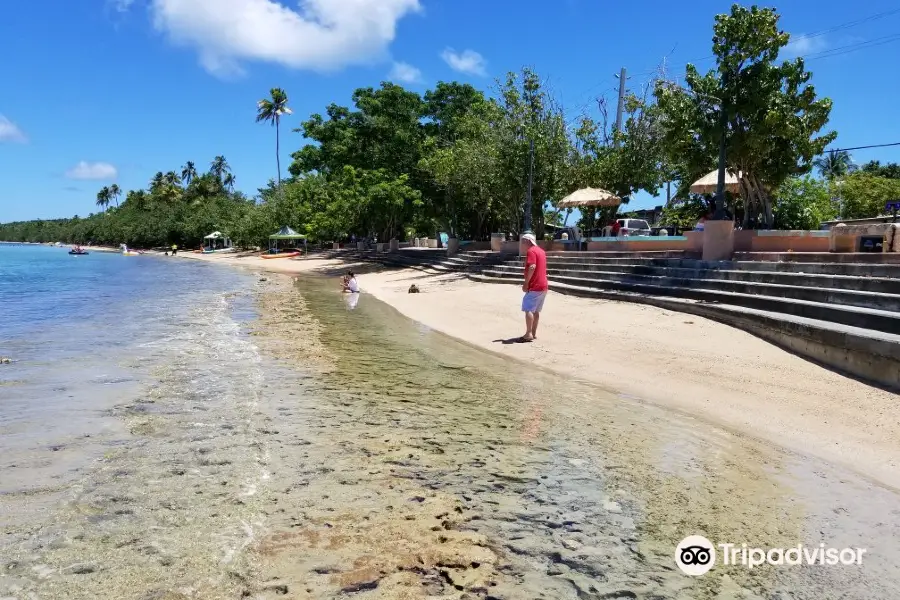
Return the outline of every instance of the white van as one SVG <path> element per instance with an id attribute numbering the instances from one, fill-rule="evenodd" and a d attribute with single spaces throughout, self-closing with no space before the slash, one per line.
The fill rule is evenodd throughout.
<path id="1" fill-rule="evenodd" d="M 651 236 L 651 229 L 649 224 L 646 220 L 640 219 L 618 219 L 617 222 L 620 225 L 619 236 Z"/>

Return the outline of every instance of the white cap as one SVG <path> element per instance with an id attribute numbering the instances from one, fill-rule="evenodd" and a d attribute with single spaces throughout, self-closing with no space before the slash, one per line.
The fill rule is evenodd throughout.
<path id="1" fill-rule="evenodd" d="M 521 240 L 527 241 L 534 245 L 537 243 L 535 235 L 530 233 L 526 233 L 521 236 Z"/>

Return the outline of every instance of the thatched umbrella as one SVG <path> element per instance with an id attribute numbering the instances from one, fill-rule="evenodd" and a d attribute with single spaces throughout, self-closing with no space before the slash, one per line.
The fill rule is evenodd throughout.
<path id="1" fill-rule="evenodd" d="M 690 192 L 696 194 L 715 194 L 717 190 L 718 176 L 718 170 L 714 170 L 693 183 L 690 187 Z M 734 194 L 738 194 L 741 192 L 739 179 L 742 175 L 741 171 L 735 172 L 730 170 L 726 170 L 725 185 L 725 190 Z"/>
<path id="2" fill-rule="evenodd" d="M 574 192 L 560 201 L 556 207 L 561 208 L 603 207 L 610 207 L 619 206 L 622 202 L 621 198 L 605 190 L 596 188 L 585 188 Z"/>

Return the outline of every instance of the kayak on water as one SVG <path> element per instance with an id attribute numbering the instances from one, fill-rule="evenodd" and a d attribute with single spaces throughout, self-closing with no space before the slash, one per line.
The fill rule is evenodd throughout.
<path id="1" fill-rule="evenodd" d="M 79 251 L 71 250 L 67 253 L 70 255 L 74 255 L 78 256 L 79 255 L 87 255 L 90 253 L 86 251 Z"/>

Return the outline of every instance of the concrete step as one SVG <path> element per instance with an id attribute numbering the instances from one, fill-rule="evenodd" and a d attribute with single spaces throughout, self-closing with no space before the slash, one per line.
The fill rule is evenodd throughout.
<path id="1" fill-rule="evenodd" d="M 865 277 L 900 278 L 900 264 L 878 264 L 842 262 L 827 263 L 821 262 L 808 263 L 791 261 L 779 262 L 739 261 L 724 261 L 710 262 L 693 259 L 653 258 L 609 258 L 548 256 L 548 265 L 583 265 L 650 266 L 712 270 L 737 270 L 832 275 L 859 276 Z M 510 258 L 502 264 L 522 264 L 522 259 Z"/>
<path id="2" fill-rule="evenodd" d="M 886 264 L 893 264 L 900 265 L 900 253 L 834 253 L 818 252 L 814 253 L 804 252 L 736 252 L 732 260 L 739 261 L 804 262 L 809 263 L 821 262 L 828 263 Z"/>
<path id="3" fill-rule="evenodd" d="M 596 265 L 592 264 L 570 265 L 548 261 L 548 272 L 559 275 L 570 273 L 574 276 L 589 277 L 593 274 L 604 276 L 608 274 L 667 277 L 677 279 L 724 280 L 738 282 L 756 283 L 831 289 L 839 291 L 853 291 L 900 295 L 900 279 L 838 275 L 824 275 L 786 272 L 688 268 L 636 265 Z M 496 269 L 522 272 L 522 265 L 505 263 L 495 267 Z"/>
<path id="4" fill-rule="evenodd" d="M 727 286 L 730 282 L 695 280 L 682 281 L 659 278 L 627 278 L 613 277 L 601 278 L 592 273 L 590 277 L 580 277 L 569 275 L 548 275 L 552 288 L 558 283 L 588 288 L 615 290 L 716 302 L 805 317 L 900 335 L 900 314 L 896 311 L 829 302 L 823 294 L 836 294 L 830 290 L 820 290 L 813 293 L 807 299 L 777 295 L 783 293 L 799 294 L 798 290 L 785 290 L 783 286 L 754 285 L 750 284 Z M 481 273 L 485 276 L 518 281 L 522 274 L 494 269 L 486 269 Z M 860 292 L 846 292 L 842 294 L 864 294 Z"/>
<path id="5" fill-rule="evenodd" d="M 883 264 L 873 263 L 834 262 L 807 262 L 793 261 L 771 262 L 745 261 L 733 261 L 728 268 L 738 270 L 786 272 L 867 277 L 900 278 L 900 264 L 885 263 Z"/>
<path id="6" fill-rule="evenodd" d="M 745 306 L 738 303 L 712 303 L 692 298 L 665 297 L 626 290 L 601 289 L 567 283 L 554 283 L 552 289 L 556 292 L 586 297 L 644 303 L 667 309 L 705 317 L 742 329 L 803 357 L 864 381 L 892 390 L 900 390 L 900 335 L 886 333 L 815 318 Z M 489 276 L 485 274 L 469 274 L 468 278 L 485 283 L 510 284 L 519 283 L 510 278 Z"/>

